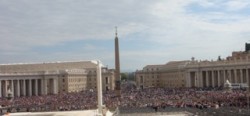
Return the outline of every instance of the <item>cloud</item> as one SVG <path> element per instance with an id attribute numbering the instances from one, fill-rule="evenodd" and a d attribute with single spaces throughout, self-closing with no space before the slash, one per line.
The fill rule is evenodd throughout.
<path id="1" fill-rule="evenodd" d="M 167 46 L 163 49 L 167 52 L 171 52 L 171 55 L 167 55 L 160 51 L 155 51 L 161 54 L 172 60 L 177 59 L 182 60 L 191 58 L 191 56 L 198 57 L 198 59 L 212 59 L 217 58 L 218 55 L 222 55 L 224 57 L 228 56 L 232 51 L 236 51 L 240 50 L 244 47 L 244 43 L 248 41 L 249 34 L 245 34 L 250 31 L 250 27 L 245 25 L 250 24 L 250 19 L 249 15 L 241 14 L 233 14 L 223 11 L 217 9 L 211 10 L 204 10 L 203 14 L 198 11 L 194 11 L 190 13 L 187 9 L 193 4 L 198 2 L 194 0 L 190 0 L 185 2 L 175 1 L 169 1 L 159 2 L 152 5 L 151 9 L 151 13 L 155 18 L 151 24 L 151 29 L 144 33 L 150 33 L 151 37 L 151 41 L 160 46 Z M 222 2 L 218 4 L 211 2 L 207 3 L 204 7 L 204 3 L 202 1 L 202 7 L 206 8 L 211 7 L 216 8 L 216 5 L 221 7 L 224 3 Z M 154 56 L 153 52 L 151 56 Z"/>
<path id="2" fill-rule="evenodd" d="M 129 40 L 121 43 L 121 63 L 126 70 L 139 68 L 148 64 L 156 64 L 165 63 L 171 60 L 184 60 L 189 59 L 193 56 L 199 59 L 213 59 L 220 55 L 225 57 L 235 50 L 240 50 L 244 47 L 244 43 L 248 41 L 250 28 L 250 24 L 249 5 L 248 0 L 218 0 L 214 1 L 208 0 L 178 0 L 156 1 L 146 0 L 142 1 L 126 0 L 114 1 L 108 0 L 104 2 L 100 1 L 78 0 L 69 1 L 65 0 L 56 0 L 52 1 L 48 0 L 37 1 L 23 0 L 14 1 L 2 0 L 0 3 L 0 53 L 2 62 L 21 61 L 35 61 L 80 59 L 99 59 L 104 60 L 104 63 L 113 66 L 114 55 L 110 45 L 113 45 L 115 26 L 118 26 L 118 35 L 121 40 Z M 48 50 L 51 49 L 60 49 L 55 47 L 65 45 L 64 47 L 74 50 L 76 52 L 70 52 L 66 50 Z M 112 43 L 105 46 L 100 46 L 99 42 L 107 41 Z M 39 54 L 42 50 L 43 56 L 39 58 Z M 79 41 L 84 44 L 74 44 Z M 42 49 L 41 51 L 34 49 L 36 48 Z M 87 42 L 91 40 L 96 40 L 93 42 Z M 9 59 L 6 57 L 13 57 Z"/>
<path id="3" fill-rule="evenodd" d="M 224 12 L 219 12 L 218 10 L 218 13 L 210 12 L 202 14 L 197 13 L 193 12 L 194 13 L 185 12 L 186 7 L 192 3 L 194 2 L 188 2 L 184 3 L 181 5 L 177 5 L 178 2 L 174 2 L 177 4 L 170 4 L 173 2 L 169 2 L 161 3 L 163 2 L 156 4 L 155 5 L 153 11 L 152 9 L 152 14 L 158 18 L 159 22 L 157 25 L 157 22 L 154 29 L 156 34 L 163 34 L 159 36 L 163 36 L 165 35 L 165 40 L 167 40 L 166 38 L 170 38 L 173 34 L 174 38 L 175 36 L 174 40 L 178 40 L 178 38 L 182 38 L 182 40 L 186 38 L 190 38 L 195 37 L 192 39 L 194 39 L 205 34 L 205 36 L 209 36 L 209 37 L 215 34 L 220 34 L 223 35 L 226 33 L 225 37 L 227 37 L 227 33 L 230 33 L 230 36 L 234 35 L 237 36 L 237 35 L 242 33 L 243 32 L 248 32 L 250 28 L 243 25 L 249 23 L 250 16 L 239 15 L 235 15 L 231 16 L 231 14 L 227 14 Z M 217 22 L 213 20 L 216 20 L 214 19 L 221 20 L 221 22 Z M 162 8 L 163 9 L 159 9 L 159 4 L 161 4 Z M 230 21 L 226 20 L 228 17 Z M 219 36 L 214 38 L 218 38 L 221 36 L 217 35 Z M 221 39 L 227 39 L 225 38 L 220 38 Z M 172 9 L 177 9 L 175 10 L 170 10 Z"/>
<path id="4" fill-rule="evenodd" d="M 250 4 L 248 0 L 231 0 L 225 3 L 225 5 L 227 10 L 232 11 L 236 11 L 241 10 L 249 6 Z"/>
<path id="5" fill-rule="evenodd" d="M 85 1 L 77 0 L 70 2 L 65 0 L 57 1 L 43 0 L 45 1 L 32 1 L 23 0 L 14 2 L 8 1 L 1 1 L 0 4 L 3 10 L 0 11 L 2 15 L 0 17 L 0 38 L 2 38 L 0 42 L 7 44 L 11 46 L 19 46 L 26 49 L 30 48 L 34 46 L 44 46 L 53 45 L 64 42 L 80 40 L 89 39 L 113 39 L 114 33 L 114 26 L 122 27 L 119 31 L 125 36 L 125 35 L 136 32 L 141 25 L 132 19 L 133 15 L 129 16 L 130 14 L 139 12 L 129 8 L 127 5 L 136 5 L 129 1 L 122 1 L 120 5 L 116 2 L 107 1 L 103 2 L 91 1 Z M 8 49 L 8 47 L 2 48 L 0 50 Z M 139 7 L 142 5 L 138 5 L 138 9 Z M 123 13 L 120 11 L 125 11 Z"/>

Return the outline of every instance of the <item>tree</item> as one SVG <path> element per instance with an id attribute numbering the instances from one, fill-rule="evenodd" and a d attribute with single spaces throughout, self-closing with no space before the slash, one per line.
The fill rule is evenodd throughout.
<path id="1" fill-rule="evenodd" d="M 127 75 L 125 73 L 121 73 L 121 80 L 127 80 Z"/>

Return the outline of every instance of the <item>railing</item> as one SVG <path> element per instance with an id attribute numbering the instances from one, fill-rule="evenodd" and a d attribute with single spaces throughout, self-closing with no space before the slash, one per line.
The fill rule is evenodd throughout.
<path id="1" fill-rule="evenodd" d="M 212 115 L 225 116 L 236 116 L 240 115 L 245 116 L 249 116 L 250 112 L 249 110 L 235 107 L 221 107 L 217 109 L 215 108 L 204 108 L 188 107 L 184 107 L 180 108 L 176 107 L 172 107 L 158 108 L 158 110 L 157 111 L 151 108 L 150 108 L 144 107 L 146 108 L 128 108 L 122 109 L 122 113 L 119 115 L 124 116 L 133 116 L 150 115 L 176 115 L 180 114 L 193 115 L 197 115 L 202 116 L 206 115 L 208 116 Z"/>
<path id="2" fill-rule="evenodd" d="M 18 75 L 16 76 L 21 75 L 47 75 L 56 74 L 60 74 L 60 72 L 58 71 L 51 71 L 49 72 L 31 72 L 33 73 L 26 72 L 24 73 L 20 72 L 6 73 L 0 73 L 0 76 L 5 76 L 14 75 Z"/>
<path id="3" fill-rule="evenodd" d="M 198 62 L 198 61 L 191 62 L 186 66 L 189 67 L 197 67 L 212 66 L 224 66 L 235 65 L 246 64 L 250 64 L 250 61 L 245 60 L 239 61 L 241 60 L 237 61 L 205 61 L 207 62 L 202 61 Z"/>
<path id="4" fill-rule="evenodd" d="M 113 116 L 119 116 L 120 114 L 119 108 L 118 106 L 113 114 Z"/>

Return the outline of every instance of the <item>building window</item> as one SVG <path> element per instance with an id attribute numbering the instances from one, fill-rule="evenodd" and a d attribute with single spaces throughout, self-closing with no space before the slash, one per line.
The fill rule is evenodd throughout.
<path id="1" fill-rule="evenodd" d="M 62 79 L 63 82 L 65 82 L 65 79 Z"/>
<path id="2" fill-rule="evenodd" d="M 106 84 L 108 84 L 108 77 L 106 77 L 105 80 L 106 80 Z"/>
<path id="3" fill-rule="evenodd" d="M 142 84 L 143 80 L 143 76 L 140 77 L 140 81 Z"/>

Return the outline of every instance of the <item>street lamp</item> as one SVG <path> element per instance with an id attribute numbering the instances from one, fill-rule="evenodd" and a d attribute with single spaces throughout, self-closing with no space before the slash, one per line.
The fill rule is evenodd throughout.
<path id="1" fill-rule="evenodd" d="M 103 102 L 102 97 L 103 99 L 102 94 L 102 70 L 101 66 L 102 68 L 102 63 L 98 60 L 94 60 L 96 61 L 90 61 L 95 64 L 96 64 L 96 68 L 97 80 L 97 94 L 98 106 L 97 104 L 98 110 L 98 115 L 101 116 L 103 115 Z"/>

